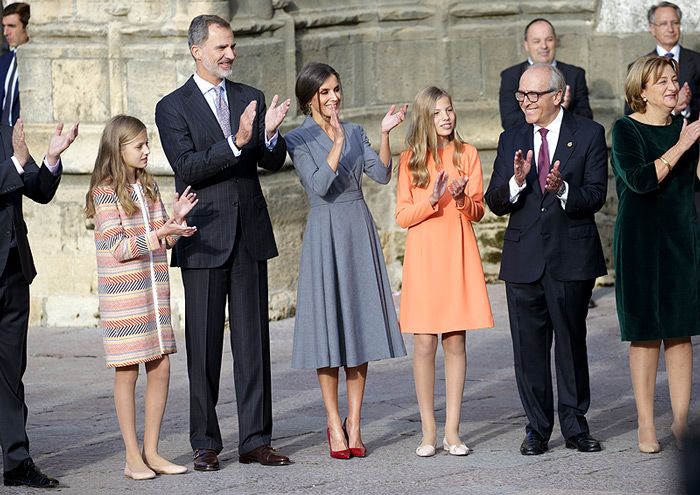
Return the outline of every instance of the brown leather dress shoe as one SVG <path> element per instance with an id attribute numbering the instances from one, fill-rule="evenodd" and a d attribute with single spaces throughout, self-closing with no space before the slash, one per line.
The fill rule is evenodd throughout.
<path id="1" fill-rule="evenodd" d="M 199 471 L 216 471 L 220 469 L 219 462 L 216 451 L 206 448 L 199 449 L 195 449 L 194 454 L 194 470 Z"/>
<path id="2" fill-rule="evenodd" d="M 239 455 L 239 462 L 244 464 L 257 463 L 268 466 L 279 466 L 290 465 L 291 463 L 289 458 L 279 453 L 269 445 L 262 445 L 245 454 Z"/>

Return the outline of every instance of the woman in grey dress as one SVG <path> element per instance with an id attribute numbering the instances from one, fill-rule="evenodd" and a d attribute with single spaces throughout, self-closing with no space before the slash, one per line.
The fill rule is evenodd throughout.
<path id="1" fill-rule="evenodd" d="M 287 146 L 311 206 L 305 231 L 300 265 L 292 367 L 316 369 L 327 415 L 327 432 L 331 457 L 338 458 L 363 457 L 367 454 L 361 438 L 360 421 L 368 361 L 406 355 L 401 337 L 377 231 L 362 194 L 361 183 L 363 173 L 383 185 L 391 179 L 391 156 L 388 133 L 405 119 L 407 105 L 397 111 L 393 105 L 382 120 L 380 153 L 373 152 L 362 126 L 340 121 L 338 115 L 342 94 L 339 74 L 327 64 L 311 63 L 303 67 L 296 81 L 296 95 L 300 106 L 307 116 L 301 126 L 285 135 Z M 340 366 L 345 368 L 348 402 L 348 416 L 342 424 L 338 408 L 338 379 Z"/>

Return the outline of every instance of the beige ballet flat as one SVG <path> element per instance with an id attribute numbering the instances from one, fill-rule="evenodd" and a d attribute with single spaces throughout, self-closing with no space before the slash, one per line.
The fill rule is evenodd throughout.
<path id="1" fill-rule="evenodd" d="M 443 450 L 448 452 L 450 455 L 461 456 L 465 456 L 470 453 L 470 449 L 463 443 L 453 445 L 449 443 L 445 437 L 443 440 Z"/>
<path id="2" fill-rule="evenodd" d="M 178 465 L 171 463 L 166 464 L 161 466 L 157 466 L 146 463 L 149 468 L 158 474 L 165 475 L 174 475 L 183 474 L 187 472 L 188 470 L 187 466 Z"/>
<path id="3" fill-rule="evenodd" d="M 145 471 L 132 471 L 127 464 L 125 465 L 124 472 L 125 477 L 130 478 L 134 480 L 145 480 L 152 479 L 156 477 L 156 473 L 150 469 L 146 469 Z"/>
<path id="4" fill-rule="evenodd" d="M 415 450 L 416 455 L 420 457 L 430 457 L 436 455 L 436 443 L 430 444 L 421 444 Z"/>

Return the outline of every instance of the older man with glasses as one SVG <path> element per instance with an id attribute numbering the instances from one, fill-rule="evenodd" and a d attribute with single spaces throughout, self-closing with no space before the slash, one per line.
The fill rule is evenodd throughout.
<path id="1" fill-rule="evenodd" d="M 549 63 L 532 64 L 521 76 L 518 88 L 511 95 L 524 115 L 525 122 L 503 132 L 500 137 L 492 175 L 485 199 L 492 211 L 499 216 L 511 214 L 504 236 L 500 275 L 505 284 L 514 354 L 516 380 L 521 401 L 528 419 L 525 438 L 520 447 L 522 455 L 538 455 L 547 451 L 554 421 L 553 391 L 550 362 L 552 342 L 556 339 L 555 356 L 558 396 L 558 416 L 566 447 L 584 452 L 601 451 L 600 442 L 592 437 L 585 417 L 590 403 L 588 363 L 586 343 L 586 316 L 595 278 L 606 273 L 606 266 L 594 215 L 605 203 L 607 188 L 607 151 L 604 128 L 594 121 L 577 115 L 562 106 L 567 85 L 561 72 Z"/>
<path id="2" fill-rule="evenodd" d="M 670 2 L 664 1 L 649 8 L 647 13 L 648 23 L 648 30 L 655 39 L 657 44 L 656 48 L 645 55 L 655 55 L 673 57 L 678 64 L 678 80 L 681 87 L 677 104 L 673 112 L 674 116 L 680 114 L 692 122 L 700 117 L 700 53 L 680 46 L 682 12 L 679 6 Z M 625 104 L 625 115 L 631 114 L 631 109 Z"/>

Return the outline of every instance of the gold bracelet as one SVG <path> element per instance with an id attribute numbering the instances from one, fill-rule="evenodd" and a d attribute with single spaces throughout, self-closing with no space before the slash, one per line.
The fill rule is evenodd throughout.
<path id="1" fill-rule="evenodd" d="M 662 156 L 660 156 L 659 159 L 667 168 L 669 173 L 672 169 L 672 167 L 668 161 Z"/>

